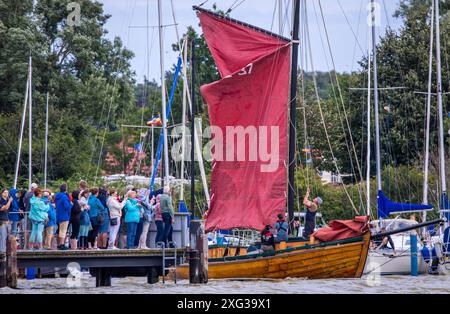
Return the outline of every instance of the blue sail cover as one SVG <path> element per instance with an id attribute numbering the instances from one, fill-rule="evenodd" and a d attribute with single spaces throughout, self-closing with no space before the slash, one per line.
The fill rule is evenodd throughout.
<path id="1" fill-rule="evenodd" d="M 442 216 L 445 217 L 449 222 L 450 216 L 450 207 L 448 198 L 447 194 L 442 194 L 441 197 L 440 208 L 442 212 Z"/>
<path id="2" fill-rule="evenodd" d="M 392 213 L 396 213 L 411 212 L 431 210 L 433 207 L 432 205 L 424 204 L 417 204 L 395 203 L 393 202 L 384 195 L 383 191 L 379 190 L 377 199 L 378 207 L 378 218 L 386 218 Z"/>

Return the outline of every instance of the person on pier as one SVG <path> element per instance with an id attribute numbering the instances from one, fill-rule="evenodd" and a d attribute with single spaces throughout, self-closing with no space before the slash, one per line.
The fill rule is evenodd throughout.
<path id="1" fill-rule="evenodd" d="M 142 206 L 141 213 L 142 213 L 143 221 L 143 227 L 142 232 L 139 238 L 138 248 L 141 249 L 148 249 L 147 244 L 146 246 L 147 240 L 149 227 L 151 222 L 153 218 L 153 211 L 155 204 L 155 199 L 154 195 L 149 201 L 148 199 L 149 195 L 149 191 L 148 191 L 146 196 L 146 200 L 141 202 Z"/>
<path id="2" fill-rule="evenodd" d="M 126 244 L 127 249 L 131 249 L 135 248 L 134 242 L 135 244 L 136 231 L 140 218 L 141 205 L 139 203 L 137 199 L 137 195 L 136 191 L 132 190 L 127 193 L 128 199 L 124 207 L 125 211 L 125 219 L 127 235 L 127 246 Z"/>
<path id="3" fill-rule="evenodd" d="M 67 185 L 63 183 L 60 187 L 60 192 L 56 193 L 55 200 L 57 219 L 59 232 L 58 233 L 58 250 L 64 250 L 68 249 L 65 244 L 70 218 L 72 206 L 69 196 L 67 192 Z"/>
<path id="4" fill-rule="evenodd" d="M 42 200 L 43 200 L 45 204 L 49 206 L 48 215 L 48 220 L 45 226 L 44 237 L 44 248 L 48 250 L 50 250 L 53 248 L 53 244 L 52 244 L 57 225 L 56 210 L 52 202 L 52 197 L 51 192 L 50 190 L 46 190 L 43 192 L 43 196 Z"/>
<path id="5" fill-rule="evenodd" d="M 109 192 L 110 196 L 107 201 L 107 205 L 109 209 L 110 215 L 110 230 L 108 248 L 111 249 L 118 249 L 115 245 L 117 236 L 121 225 L 122 209 L 123 209 L 128 199 L 128 196 L 125 197 L 121 203 L 118 199 L 118 193 L 116 189 L 111 189 Z"/>
<path id="6" fill-rule="evenodd" d="M 22 223 L 22 228 L 24 231 L 24 240 L 25 238 L 24 248 L 28 246 L 28 243 L 30 235 L 32 228 L 32 223 L 30 219 L 29 220 L 30 206 L 30 201 L 33 196 L 34 198 L 34 190 L 38 188 L 38 186 L 36 183 L 32 183 L 30 187 L 30 190 L 25 193 L 23 197 L 24 210 L 25 214 L 25 218 Z"/>
<path id="7" fill-rule="evenodd" d="M 164 242 L 167 248 L 169 245 L 169 239 L 172 239 L 172 233 L 173 229 L 172 226 L 174 223 L 174 213 L 172 197 L 170 196 L 171 190 L 169 186 L 165 186 L 163 194 L 161 195 L 160 202 L 161 211 L 164 224 L 164 236 L 162 242 Z"/>
<path id="8" fill-rule="evenodd" d="M 78 240 L 80 227 L 81 217 L 83 210 L 79 203 L 79 191 L 73 191 L 72 194 L 73 205 L 72 206 L 70 218 L 70 223 L 72 227 L 72 231 L 70 237 L 70 247 L 72 250 L 76 250 L 78 246 Z"/>
<path id="9" fill-rule="evenodd" d="M 106 210 L 101 202 L 98 198 L 99 192 L 99 188 L 93 188 L 90 195 L 88 200 L 90 221 L 91 221 L 92 229 L 89 234 L 89 241 L 92 248 L 96 248 L 95 245 L 96 239 L 98 235 L 99 231 L 105 220 Z"/>
<path id="10" fill-rule="evenodd" d="M 91 224 L 89 214 L 89 209 L 88 200 L 90 193 L 91 192 L 87 189 L 81 191 L 79 198 L 79 203 L 82 209 L 82 212 L 80 216 L 80 220 L 79 243 L 79 249 L 85 250 L 88 249 L 89 245 L 88 240 L 89 230 L 91 226 Z"/>
<path id="11" fill-rule="evenodd" d="M 42 192 L 38 187 L 34 191 L 34 196 L 30 200 L 30 215 L 29 217 L 32 223 L 32 229 L 29 241 L 29 248 L 34 249 L 36 242 L 40 251 L 43 249 L 43 233 L 45 224 L 48 220 L 48 215 L 49 205 L 46 205 L 42 199 Z"/>
<path id="12" fill-rule="evenodd" d="M 9 194 L 12 200 L 11 207 L 10 205 L 9 212 L 10 227 L 11 226 L 10 234 L 16 237 L 17 233 L 18 225 L 20 222 L 20 215 L 21 211 L 19 207 L 18 193 L 17 189 L 13 188 L 9 189 Z"/>
<path id="13" fill-rule="evenodd" d="M 156 246 L 158 242 L 162 242 L 164 238 L 164 224 L 162 216 L 160 204 L 161 194 L 156 195 L 156 202 L 154 208 L 154 216 L 155 224 L 157 228 L 157 233 L 155 239 L 155 244 Z"/>
<path id="14" fill-rule="evenodd" d="M 12 199 L 9 194 L 9 192 L 7 189 L 3 189 L 1 194 L 0 201 L 0 253 L 2 253 L 6 252 L 6 244 L 9 231 L 9 217 L 8 215 L 9 209 L 12 203 Z"/>
<path id="15" fill-rule="evenodd" d="M 107 201 L 109 197 L 109 194 L 107 190 L 107 185 L 105 184 L 104 183 L 103 187 L 99 188 L 99 191 L 98 198 L 103 206 L 104 210 L 104 220 L 100 227 L 99 226 L 98 243 L 98 247 L 102 249 L 107 249 L 108 245 L 108 239 L 110 231 L 110 214 L 109 209 L 107 205 Z"/>

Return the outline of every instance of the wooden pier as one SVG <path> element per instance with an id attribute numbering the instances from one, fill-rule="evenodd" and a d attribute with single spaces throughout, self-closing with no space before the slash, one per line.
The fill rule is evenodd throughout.
<path id="1" fill-rule="evenodd" d="M 55 251 L 29 251 L 19 250 L 17 253 L 17 268 L 28 268 L 32 267 L 39 268 L 66 268 L 71 263 L 77 263 L 82 268 L 89 268 L 91 275 L 96 277 L 96 286 L 111 286 L 111 277 L 141 276 L 147 276 L 148 283 L 153 284 L 159 281 L 159 276 L 163 275 L 162 264 L 163 266 L 163 249 L 153 249 L 139 250 L 119 249 L 117 250 L 77 250 Z M 181 263 L 186 251 L 185 249 L 171 249 L 167 248 L 164 253 L 166 257 L 174 257 L 176 250 L 177 260 L 177 264 Z M 166 260 L 166 266 L 172 266 L 174 262 L 173 260 Z"/>
<path id="2" fill-rule="evenodd" d="M 116 277 L 139 276 L 146 276 L 148 283 L 153 284 L 158 282 L 160 276 L 166 276 L 169 269 L 173 269 L 188 260 L 192 263 L 192 283 L 207 283 L 207 255 L 203 255 L 207 250 L 207 240 L 202 231 L 190 235 L 191 249 L 186 247 L 180 248 L 152 248 L 148 249 L 86 250 L 16 250 L 17 246 L 15 238 L 10 236 L 8 240 L 6 254 L 0 254 L 0 288 L 6 286 L 17 288 L 18 269 L 31 268 L 39 268 L 68 269 L 70 263 L 74 263 L 80 269 L 89 269 L 90 274 L 96 278 L 96 287 L 111 286 L 111 278 Z M 203 230 L 203 221 L 191 221 L 191 225 L 197 226 L 192 230 Z"/>

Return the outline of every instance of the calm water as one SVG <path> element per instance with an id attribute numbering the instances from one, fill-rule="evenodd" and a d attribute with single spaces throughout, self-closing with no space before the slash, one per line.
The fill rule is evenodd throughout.
<path id="1" fill-rule="evenodd" d="M 437 294 L 442 293 L 450 293 L 450 276 L 438 276 L 424 275 L 416 277 L 406 276 L 389 276 L 381 277 L 379 282 L 365 278 L 359 279 L 305 280 L 301 279 L 242 281 L 212 280 L 206 285 L 190 285 L 186 279 L 175 284 L 171 281 L 161 282 L 154 285 L 147 284 L 145 277 L 112 278 L 112 287 L 104 288 L 95 288 L 95 279 L 84 272 L 79 282 L 80 286 L 69 289 L 66 278 L 28 280 L 19 280 L 19 289 L 14 290 L 7 288 L 0 289 L 0 294 L 36 294 L 63 293 L 69 294 L 78 293 L 119 293 L 132 294 L 136 293 L 155 294 L 176 294 L 191 293 L 198 294 L 205 293 L 214 294 L 218 293 L 231 294 L 262 294 L 271 293 L 275 294 L 296 293 L 311 293 L 315 294 L 326 293 L 352 293 L 356 294 L 365 293 L 398 293 L 401 286 L 401 292 L 414 294 L 421 293 Z"/>

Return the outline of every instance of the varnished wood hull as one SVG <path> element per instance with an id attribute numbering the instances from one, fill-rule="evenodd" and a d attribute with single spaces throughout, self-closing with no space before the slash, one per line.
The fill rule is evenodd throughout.
<path id="1" fill-rule="evenodd" d="M 246 257 L 242 256 L 230 260 L 216 259 L 210 259 L 208 266 L 208 277 L 211 279 L 222 279 L 229 278 L 233 279 L 258 278 L 264 278 L 281 279 L 289 277 L 298 278 L 320 279 L 329 278 L 359 278 L 363 273 L 369 248 L 370 234 L 366 234 L 365 236 L 358 238 L 311 246 L 307 245 L 296 248 L 290 248 L 286 250 L 278 251 L 271 256 Z M 188 265 L 182 265 L 177 268 L 177 276 L 180 278 L 188 278 Z"/>

